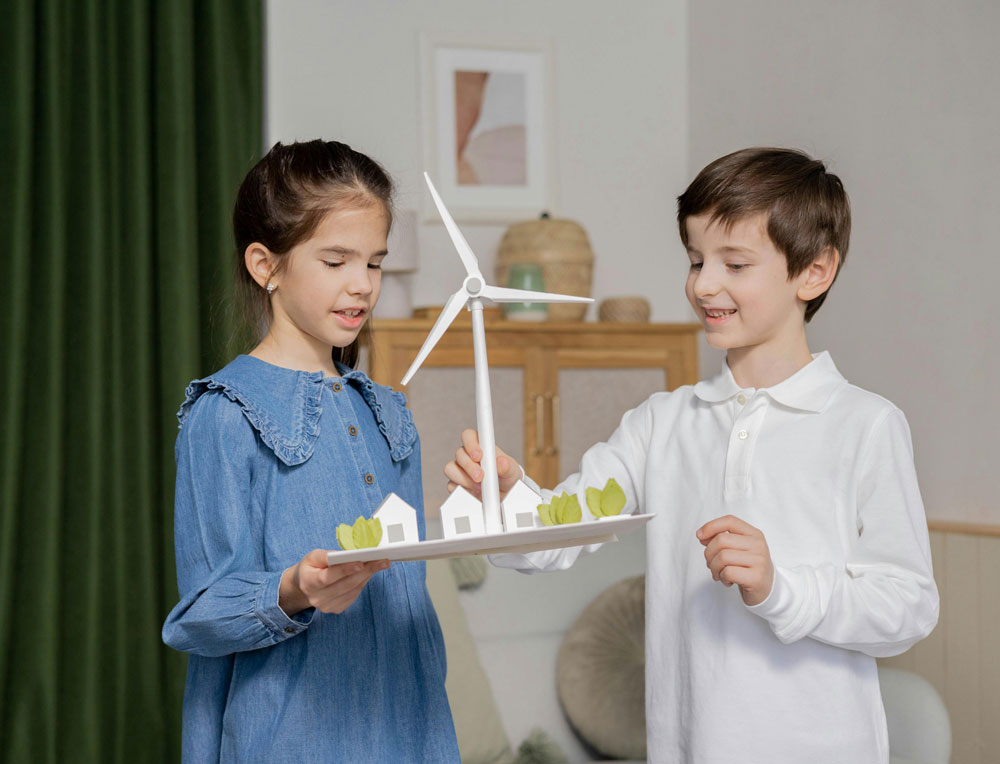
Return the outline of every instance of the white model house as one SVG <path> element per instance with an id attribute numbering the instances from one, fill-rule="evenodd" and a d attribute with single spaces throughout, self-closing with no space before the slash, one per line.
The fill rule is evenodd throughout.
<path id="1" fill-rule="evenodd" d="M 415 509 L 394 493 L 390 493 L 375 511 L 371 517 L 379 519 L 382 527 L 382 537 L 378 545 L 380 548 L 390 545 L 402 543 L 415 543 L 420 541 Z"/>
<path id="2" fill-rule="evenodd" d="M 482 503 L 459 485 L 440 508 L 440 513 L 444 538 L 454 538 L 464 536 L 477 536 L 485 534 L 485 528 Z"/>
<path id="3" fill-rule="evenodd" d="M 505 531 L 521 530 L 544 527 L 539 515 L 537 507 L 543 502 L 541 497 L 537 494 L 522 481 L 518 480 L 505 497 L 501 505 L 503 525 Z"/>

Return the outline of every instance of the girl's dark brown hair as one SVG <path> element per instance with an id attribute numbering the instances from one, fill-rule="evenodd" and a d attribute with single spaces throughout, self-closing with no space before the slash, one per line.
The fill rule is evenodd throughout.
<path id="1" fill-rule="evenodd" d="M 243 317 L 259 340 L 272 317 L 269 294 L 250 275 L 243 260 L 250 244 L 259 243 L 276 256 L 277 262 L 273 276 L 281 272 L 291 249 L 312 235 L 326 214 L 333 209 L 381 205 L 387 217 L 387 225 L 391 225 L 393 185 L 387 173 L 376 161 L 340 142 L 314 140 L 288 144 L 276 143 L 264 157 L 251 169 L 238 190 L 233 215 L 233 227 L 236 246 L 237 289 L 236 296 Z M 366 324 L 365 332 L 346 348 L 332 348 L 333 360 L 354 368 L 357 364 L 361 344 L 370 338 L 370 327 Z"/>
<path id="2" fill-rule="evenodd" d="M 801 273 L 828 247 L 839 252 L 838 275 L 846 257 L 850 238 L 851 219 L 849 199 L 839 178 L 826 170 L 824 163 L 796 150 L 776 148 L 749 148 L 725 156 L 706 166 L 678 199 L 678 221 L 682 242 L 688 246 L 686 223 L 688 217 L 711 212 L 711 221 L 730 226 L 750 215 L 767 213 L 767 233 L 777 249 L 785 255 L 790 280 Z M 806 304 L 805 321 L 809 321 L 825 300 L 828 290 Z"/>

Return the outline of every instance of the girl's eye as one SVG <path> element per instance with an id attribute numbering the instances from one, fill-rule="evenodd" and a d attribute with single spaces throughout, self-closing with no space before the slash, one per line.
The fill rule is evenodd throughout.
<path id="1" fill-rule="evenodd" d="M 328 261 L 324 261 L 324 263 L 327 267 L 332 268 L 337 268 L 343 265 L 343 263 L 341 262 Z"/>
<path id="2" fill-rule="evenodd" d="M 702 267 L 702 263 L 696 262 L 692 262 L 690 265 L 690 269 L 693 270 L 700 270 Z"/>
<path id="3" fill-rule="evenodd" d="M 382 267 L 381 263 L 369 263 L 368 268 L 371 269 L 376 270 L 380 270 L 383 268 Z"/>
<path id="4" fill-rule="evenodd" d="M 728 266 L 730 270 L 738 272 L 743 270 L 747 267 L 746 264 L 731 264 Z"/>

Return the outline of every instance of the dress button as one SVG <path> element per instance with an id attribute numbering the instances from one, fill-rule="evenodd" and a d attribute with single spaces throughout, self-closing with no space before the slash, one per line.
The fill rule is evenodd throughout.
<path id="1" fill-rule="evenodd" d="M 340 392 L 343 386 L 339 383 L 334 383 L 332 387 L 333 391 L 336 392 Z"/>
<path id="2" fill-rule="evenodd" d="M 297 631 L 294 627 L 290 626 L 286 626 L 283 631 L 287 634 L 293 634 Z"/>
<path id="3" fill-rule="evenodd" d="M 358 431 L 356 427 L 352 425 L 348 428 L 350 436 L 356 436 Z"/>
<path id="4" fill-rule="evenodd" d="M 366 483 L 369 485 L 373 484 L 374 480 L 374 476 L 370 473 L 367 473 L 364 478 Z"/>
<path id="5" fill-rule="evenodd" d="M 744 440 L 748 438 L 748 432 L 745 430 L 740 430 L 738 433 L 738 437 L 740 440 Z"/>
<path id="6" fill-rule="evenodd" d="M 737 402 L 741 405 L 745 405 L 747 401 L 747 400 L 746 396 L 742 393 L 740 393 L 737 397 Z"/>

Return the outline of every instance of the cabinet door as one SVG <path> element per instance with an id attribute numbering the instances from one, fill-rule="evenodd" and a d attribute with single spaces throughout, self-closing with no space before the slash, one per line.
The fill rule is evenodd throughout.
<path id="1" fill-rule="evenodd" d="M 545 469 L 546 487 L 551 487 L 577 470 L 583 453 L 593 444 L 607 440 L 617 427 L 624 413 L 638 405 L 654 393 L 666 390 L 671 387 L 665 355 L 657 350 L 624 348 L 612 352 L 587 349 L 557 351 L 551 359 L 548 373 L 552 379 L 548 417 L 544 420 L 550 432 Z"/>

